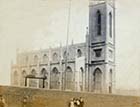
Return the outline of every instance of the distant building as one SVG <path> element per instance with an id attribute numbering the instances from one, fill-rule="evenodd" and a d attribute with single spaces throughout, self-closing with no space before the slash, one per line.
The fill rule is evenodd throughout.
<path id="1" fill-rule="evenodd" d="M 46 76 L 47 78 L 45 81 L 45 88 L 48 89 L 66 90 L 77 91 L 85 91 L 99 93 L 112 93 L 115 83 L 115 29 L 114 10 L 114 6 L 109 3 L 104 2 L 100 2 L 96 4 L 90 4 L 89 7 L 89 29 L 87 29 L 86 39 L 85 43 L 73 44 L 68 46 L 68 52 L 66 52 L 66 47 L 50 48 L 50 49 L 28 52 L 18 53 L 17 56 L 17 61 L 15 65 L 12 65 L 11 74 L 11 85 L 20 86 L 24 86 L 25 84 L 25 77 L 28 75 L 33 75 L 37 77 L 39 77 Z M 28 79 L 27 84 L 28 87 L 42 87 L 42 80 Z"/>

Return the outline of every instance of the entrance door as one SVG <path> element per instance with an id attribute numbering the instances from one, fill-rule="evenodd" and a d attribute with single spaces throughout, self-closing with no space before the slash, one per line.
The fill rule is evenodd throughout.
<path id="1" fill-rule="evenodd" d="M 94 87 L 93 85 L 94 90 L 93 88 L 94 92 L 100 93 L 102 90 L 102 73 L 100 69 L 98 68 L 96 69 L 95 70 L 93 74 L 93 81 Z"/>

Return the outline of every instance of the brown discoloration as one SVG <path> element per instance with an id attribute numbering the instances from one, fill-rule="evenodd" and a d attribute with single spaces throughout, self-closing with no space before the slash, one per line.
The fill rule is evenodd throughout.
<path id="1" fill-rule="evenodd" d="M 41 89 L 37 89 L 13 87 L 8 87 L 0 86 L 0 94 L 4 94 L 3 95 L 5 98 L 6 102 L 8 105 L 8 107 L 68 107 L 68 105 L 69 101 L 73 98 L 78 98 L 82 97 L 84 101 L 84 107 L 140 107 L 140 97 L 130 96 L 113 95 L 103 94 L 84 93 L 73 92 L 59 91 L 54 91 Z M 26 96 L 27 100 L 27 103 L 23 104 L 23 100 Z"/>

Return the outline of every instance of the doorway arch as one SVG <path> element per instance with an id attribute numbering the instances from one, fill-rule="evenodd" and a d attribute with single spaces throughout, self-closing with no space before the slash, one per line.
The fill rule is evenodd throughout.
<path id="1" fill-rule="evenodd" d="M 73 90 L 73 72 L 71 68 L 71 67 L 68 66 L 65 71 L 65 89 L 68 90 Z"/>
<path id="2" fill-rule="evenodd" d="M 98 68 L 96 68 L 93 73 L 93 86 L 94 92 L 101 92 L 102 90 L 102 71 Z"/>
<path id="3" fill-rule="evenodd" d="M 60 88 L 60 84 L 59 80 L 60 76 L 60 73 L 56 67 L 54 67 L 51 72 L 50 77 L 50 89 L 59 89 Z"/>

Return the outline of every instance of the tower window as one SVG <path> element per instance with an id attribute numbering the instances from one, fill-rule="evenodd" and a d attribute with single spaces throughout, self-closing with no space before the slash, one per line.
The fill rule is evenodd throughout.
<path id="1" fill-rule="evenodd" d="M 94 51 L 95 53 L 96 58 L 97 57 L 101 57 L 101 55 L 102 49 L 95 49 Z"/>
<path id="2" fill-rule="evenodd" d="M 109 16 L 109 33 L 111 34 L 109 34 L 112 39 L 112 13 L 110 11 Z"/>
<path id="3" fill-rule="evenodd" d="M 101 12 L 98 10 L 96 14 L 96 23 L 97 31 L 97 35 L 101 35 L 101 26 L 102 28 L 101 23 Z"/>

